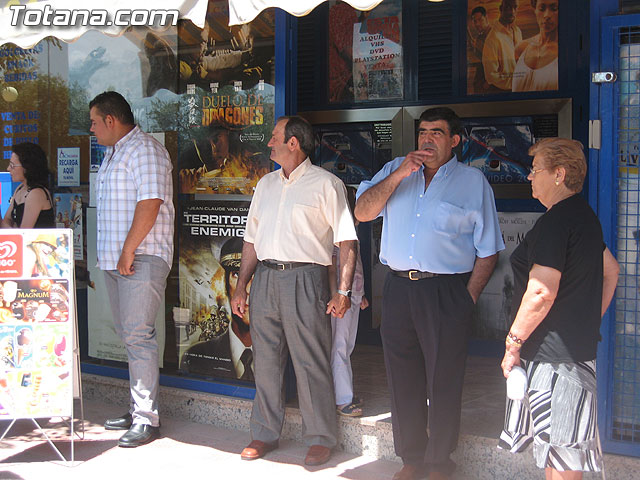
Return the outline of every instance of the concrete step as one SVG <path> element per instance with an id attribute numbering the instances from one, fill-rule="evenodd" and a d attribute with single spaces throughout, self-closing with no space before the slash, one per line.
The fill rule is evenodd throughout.
<path id="1" fill-rule="evenodd" d="M 462 434 L 454 458 L 458 465 L 457 478 L 484 480 L 541 479 L 545 475 L 535 465 L 530 451 L 516 455 L 497 449 L 497 438 L 489 438 L 478 435 Z M 160 390 L 160 411 L 162 416 L 168 416 L 203 424 L 209 424 L 232 430 L 249 431 L 249 423 L 252 401 L 241 399 L 162 386 Z M 385 412 L 372 416 L 355 418 L 338 417 L 339 431 L 339 448 L 346 452 L 373 458 L 401 462 L 394 452 L 390 413 Z M 88 400 L 98 400 L 122 407 L 124 414 L 129 404 L 128 381 L 84 373 L 82 377 L 84 398 Z M 636 480 L 640 469 L 640 459 L 606 454 L 605 459 L 606 476 L 610 480 Z M 302 436 L 302 422 L 300 411 L 294 407 L 287 407 L 282 438 L 300 441 Z M 596 480 L 603 477 L 599 474 L 584 474 L 585 480 Z M 483 413 L 478 409 L 478 416 Z"/>

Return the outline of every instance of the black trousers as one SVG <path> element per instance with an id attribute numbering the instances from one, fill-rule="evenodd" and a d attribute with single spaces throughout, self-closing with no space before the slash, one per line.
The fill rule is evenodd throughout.
<path id="1" fill-rule="evenodd" d="M 450 456 L 457 446 L 460 423 L 461 399 L 468 340 L 474 303 L 465 286 L 470 274 L 446 275 L 414 281 L 389 274 L 385 280 L 381 332 L 385 362 L 392 403 L 392 417 L 395 452 L 407 464 L 420 466 L 425 465 L 428 470 L 450 474 L 456 468 Z M 427 397 L 429 401 L 428 416 L 426 402 Z"/>

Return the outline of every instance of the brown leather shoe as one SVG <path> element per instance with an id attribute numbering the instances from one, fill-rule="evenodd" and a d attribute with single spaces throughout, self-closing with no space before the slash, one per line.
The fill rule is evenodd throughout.
<path id="1" fill-rule="evenodd" d="M 314 466 L 323 464 L 329 460 L 331 456 L 331 449 L 327 447 L 319 445 L 312 445 L 309 449 L 305 458 L 305 464 L 309 466 Z"/>
<path id="2" fill-rule="evenodd" d="M 259 440 L 254 440 L 246 447 L 245 447 L 241 453 L 241 459 L 246 460 L 253 460 L 261 458 L 271 451 L 276 449 L 278 446 L 278 442 L 270 443 L 263 442 Z"/>
<path id="3" fill-rule="evenodd" d="M 426 478 L 426 472 L 423 467 L 419 467 L 414 465 L 406 464 L 393 476 L 393 480 L 416 480 Z"/>

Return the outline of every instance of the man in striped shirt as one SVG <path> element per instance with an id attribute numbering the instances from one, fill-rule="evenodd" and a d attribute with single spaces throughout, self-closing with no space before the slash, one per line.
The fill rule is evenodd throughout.
<path id="1" fill-rule="evenodd" d="M 161 304 L 173 256 L 174 208 L 173 204 L 172 165 L 168 152 L 162 144 L 136 126 L 129 104 L 118 92 L 109 91 L 99 95 L 90 102 L 91 131 L 97 138 L 98 143 L 108 147 L 102 164 L 98 172 L 96 185 L 97 207 L 97 245 L 98 267 L 103 270 L 114 319 L 115 328 L 126 347 L 129 366 L 131 399 L 129 411 L 125 416 L 105 421 L 105 429 L 127 430 L 117 444 L 123 447 L 135 447 L 150 442 L 159 436 L 159 421 L 157 399 L 159 381 L 158 350 L 155 327 L 155 319 Z"/>

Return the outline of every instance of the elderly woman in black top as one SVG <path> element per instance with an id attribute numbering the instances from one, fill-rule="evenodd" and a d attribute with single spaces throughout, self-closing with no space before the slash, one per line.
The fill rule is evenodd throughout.
<path id="1" fill-rule="evenodd" d="M 523 401 L 508 400 L 504 429 L 500 438 L 500 447 L 517 452 L 534 442 L 534 457 L 538 466 L 545 469 L 547 479 L 582 479 L 582 471 L 600 471 L 602 464 L 602 455 L 597 436 L 596 407 L 596 355 L 601 319 L 613 297 L 619 270 L 618 264 L 604 243 L 600 221 L 580 193 L 586 173 L 586 163 L 581 143 L 570 139 L 548 138 L 537 142 L 528 153 L 534 157 L 529 179 L 532 183 L 532 193 L 547 209 L 510 257 L 514 275 L 514 309 L 517 313 L 506 340 L 506 351 L 501 365 L 506 378 L 513 367 L 522 364 L 527 373 L 528 389 Z"/>
<path id="2" fill-rule="evenodd" d="M 21 182 L 14 193 L 9 208 L 2 221 L 2 228 L 51 228 L 55 227 L 54 211 L 50 193 L 47 188 L 49 172 L 45 152 L 38 145 L 26 142 L 14 145 L 12 149 L 12 153 L 8 167 L 13 182 Z"/>

